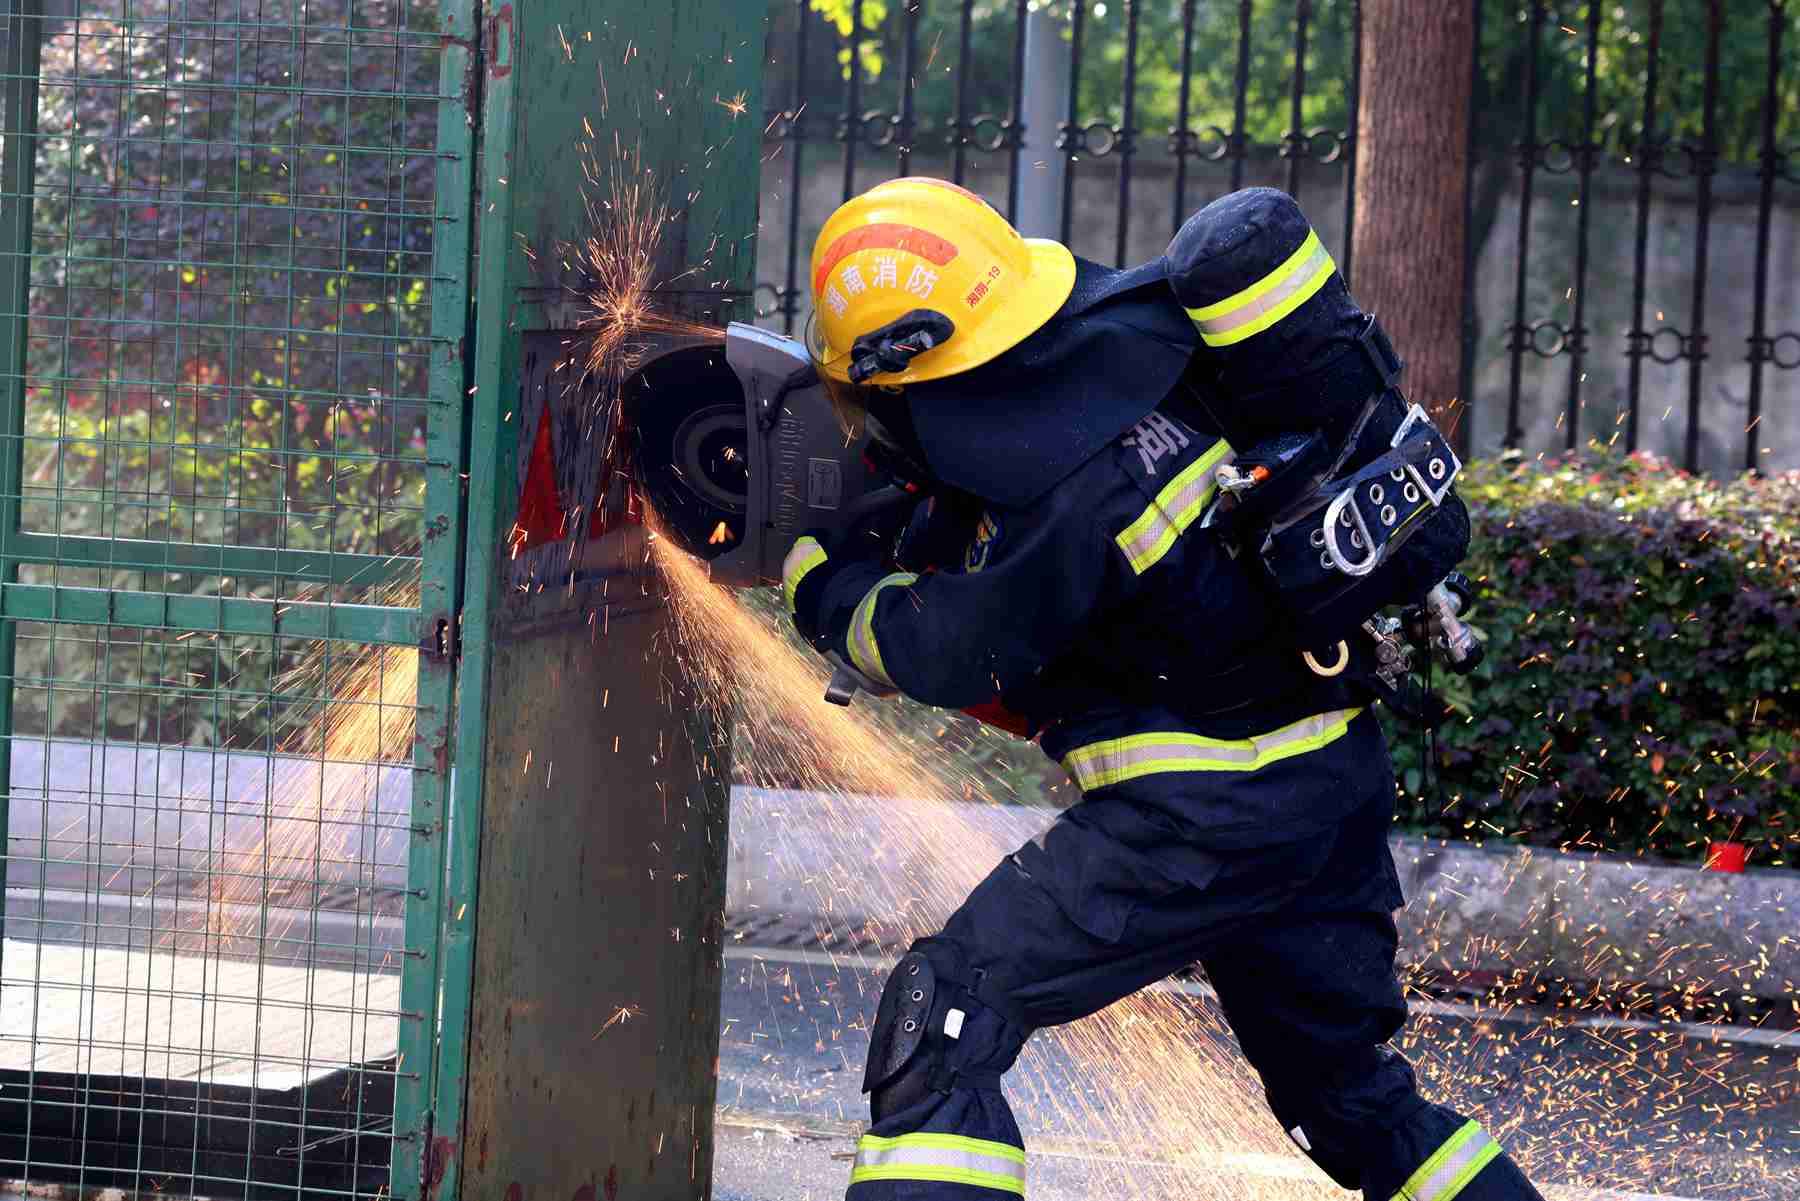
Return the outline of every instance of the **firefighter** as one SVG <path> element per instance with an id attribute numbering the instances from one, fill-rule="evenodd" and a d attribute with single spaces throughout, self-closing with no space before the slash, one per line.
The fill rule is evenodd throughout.
<path id="1" fill-rule="evenodd" d="M 1203 967 L 1284 1131 L 1334 1181 L 1375 1201 L 1512 1201 L 1540 1196 L 1479 1123 L 1418 1095 L 1409 1062 L 1388 1044 L 1407 1014 L 1394 969 L 1401 892 L 1387 842 L 1396 786 L 1365 674 L 1311 658 L 1252 554 L 1236 553 L 1212 521 L 1222 484 L 1243 482 L 1241 447 L 1309 421 L 1341 444 L 1392 388 L 1397 367 L 1291 198 L 1267 188 L 1232 194 L 1194 215 L 1163 258 L 1130 271 L 1105 270 L 1052 241 L 1024 239 L 979 196 L 940 180 L 916 178 L 887 182 L 842 205 L 822 228 L 813 256 L 813 353 L 846 413 L 868 423 L 881 464 L 924 498 L 900 539 L 798 540 L 784 568 L 784 595 L 801 636 L 881 685 L 937 707 L 971 708 L 1036 740 L 1078 783 L 1083 798 L 990 872 L 936 935 L 916 942 L 888 977 L 873 1026 L 865 1080 L 873 1119 L 852 1168 L 849 1201 L 903 1198 L 965 1201 L 1024 1192 L 1024 1141 L 999 1085 L 1033 1030 L 1077 1019 L 1195 962 Z M 1384 459 L 1363 473 L 1399 491 L 1410 460 Z M 1426 439 L 1418 480 L 1440 471 L 1444 449 Z M 1446 480 L 1432 506 L 1454 500 Z"/>

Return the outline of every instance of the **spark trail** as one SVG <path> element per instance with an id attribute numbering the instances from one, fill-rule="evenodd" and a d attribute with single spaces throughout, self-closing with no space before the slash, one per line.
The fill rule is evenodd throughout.
<path id="1" fill-rule="evenodd" d="M 967 821 L 963 805 L 893 807 L 881 798 L 898 796 L 960 802 L 970 796 L 992 798 L 991 782 L 894 727 L 862 720 L 861 713 L 822 702 L 827 675 L 822 662 L 785 639 L 772 615 L 756 612 L 705 578 L 705 568 L 659 539 L 651 545 L 668 586 L 678 634 L 677 653 L 705 693 L 740 708 L 734 752 L 749 771 L 831 797 L 828 823 L 790 831 L 793 839 L 827 842 L 835 868 L 813 886 L 819 933 L 873 946 L 892 946 L 934 932 L 950 910 L 1004 854 L 1016 848 Z M 1010 1080 L 1015 1098 L 1028 1109 L 1058 1113 L 1129 1155 L 1162 1155 L 1172 1146 L 1199 1160 L 1248 1152 L 1288 1156 L 1287 1140 L 1260 1110 L 1259 1094 L 1233 1057 L 1216 1021 L 1197 1024 L 1191 1007 L 1166 994 L 1140 993 L 1083 1022 L 1041 1034 L 1078 1062 L 1096 1066 L 1077 1095 L 1049 1080 L 1042 1049 L 1033 1041 Z M 1169 1169 L 1163 1182 L 1196 1197 L 1241 1198 L 1244 1182 Z M 835 903 L 846 894 L 874 902 L 864 910 L 886 914 L 873 929 L 832 930 Z M 1160 1190 L 1139 1165 L 1117 1171 L 1109 1196 L 1156 1196 Z M 1296 1181 L 1296 1189 L 1264 1193 L 1269 1198 L 1309 1198 L 1330 1193 Z M 867 845 L 872 817 L 880 827 L 879 847 Z"/>
<path id="2" fill-rule="evenodd" d="M 846 967 L 864 964 L 867 950 L 891 950 L 932 932 L 983 875 L 1050 818 L 1046 810 L 1015 810 L 1021 821 L 1003 834 L 973 816 L 1005 786 L 973 757 L 953 755 L 908 733 L 892 719 L 893 706 L 860 698 L 854 710 L 826 704 L 824 662 L 788 635 L 780 616 L 708 581 L 704 566 L 659 539 L 651 544 L 676 621 L 669 649 L 713 702 L 735 713 L 736 774 L 823 795 L 827 821 L 783 828 L 783 844 L 756 853 L 833 866 L 811 880 L 810 915 L 821 946 L 843 948 Z M 1401 1040 L 1429 1095 L 1477 1115 L 1530 1171 L 1550 1181 L 1647 1192 L 1718 1150 L 1695 1146 L 1681 1124 L 1696 1106 L 1734 1107 L 1750 1118 L 1779 1110 L 1782 1099 L 1728 1084 L 1737 1060 L 1767 1053 L 1722 1044 L 1684 1077 L 1681 1036 L 1669 1029 L 1620 1030 L 1610 1035 L 1613 1055 L 1596 1063 L 1558 1053 L 1583 1008 L 1523 1019 L 1513 1013 L 1533 1000 L 1538 965 L 1518 961 L 1511 977 L 1491 986 L 1480 1006 L 1493 1019 L 1466 1024 L 1417 1009 Z M 1243 1198 L 1294 1201 L 1343 1195 L 1301 1159 L 1263 1106 L 1260 1085 L 1240 1058 L 1216 1005 L 1181 991 L 1139 992 L 1084 1020 L 1037 1034 L 1007 1081 L 1019 1112 L 1053 1116 L 1057 1128 L 1080 1128 L 1109 1153 L 1135 1162 L 1106 1170 L 1107 1197 Z M 1733 1199 L 1776 1198 L 1800 1193 L 1800 1179 L 1780 1129 L 1766 1126 L 1732 1150 L 1727 1174 Z M 1049 1065 L 1057 1058 L 1079 1065 L 1080 1088 L 1055 1078 Z M 859 929 L 846 929 L 840 913 L 884 915 Z M 883 798 L 927 798 L 937 805 L 896 805 Z M 1231 1166 L 1258 1167 L 1254 1185 Z M 1586 1001 L 1597 1008 L 1607 999 L 1598 988 Z M 1409 985 L 1424 972 L 1403 967 Z"/>

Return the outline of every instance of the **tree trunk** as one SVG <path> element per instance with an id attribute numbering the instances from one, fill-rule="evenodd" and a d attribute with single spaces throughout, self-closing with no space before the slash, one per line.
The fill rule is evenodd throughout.
<path id="1" fill-rule="evenodd" d="M 1458 398 L 1463 331 L 1466 171 L 1473 25 L 1471 0 L 1422 5 L 1410 0 L 1363 0 L 1361 26 L 1362 71 L 1357 126 L 1357 150 L 1354 294 L 1361 308 L 1376 313 L 1407 365 L 1407 394 L 1445 423 L 1460 424 L 1463 398 Z"/>

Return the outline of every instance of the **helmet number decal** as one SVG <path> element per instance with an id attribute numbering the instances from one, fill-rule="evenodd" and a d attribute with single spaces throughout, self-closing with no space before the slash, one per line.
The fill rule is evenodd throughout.
<path id="1" fill-rule="evenodd" d="M 998 264 L 994 264 L 989 267 L 985 278 L 978 280 L 965 297 L 965 302 L 968 307 L 974 308 L 987 296 L 993 283 L 997 281 L 1003 274 L 1002 267 Z"/>

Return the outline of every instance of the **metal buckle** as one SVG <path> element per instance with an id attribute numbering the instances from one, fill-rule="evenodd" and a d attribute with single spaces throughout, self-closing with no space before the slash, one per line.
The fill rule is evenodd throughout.
<path id="1" fill-rule="evenodd" d="M 1311 671 L 1320 677 L 1331 678 L 1341 674 L 1349 664 L 1350 654 L 1347 641 L 1341 639 L 1336 646 L 1338 657 L 1334 665 L 1328 668 L 1321 665 L 1309 650 L 1302 650 L 1303 660 Z"/>
<path id="2" fill-rule="evenodd" d="M 1337 569 L 1352 577 L 1362 577 L 1374 570 L 1381 558 L 1381 548 L 1371 534 L 1358 507 L 1351 503 L 1354 499 L 1354 489 L 1346 489 L 1338 494 L 1330 503 L 1325 512 L 1323 528 L 1326 554 Z M 1350 505 L 1349 511 L 1353 526 L 1359 534 L 1368 552 L 1359 562 L 1353 562 L 1346 557 L 1338 545 L 1336 532 L 1346 505 Z"/>
<path id="3" fill-rule="evenodd" d="M 1417 467 L 1409 462 L 1403 468 L 1435 508 L 1440 506 L 1451 489 L 1462 466 L 1458 457 L 1422 407 L 1414 402 L 1390 444 L 1390 448 L 1399 448 L 1407 439 L 1415 424 L 1423 424 L 1448 461 L 1449 465 L 1439 486 L 1435 487 Z"/>

